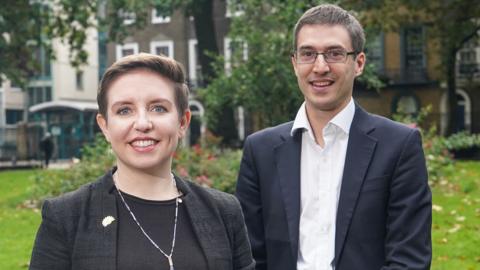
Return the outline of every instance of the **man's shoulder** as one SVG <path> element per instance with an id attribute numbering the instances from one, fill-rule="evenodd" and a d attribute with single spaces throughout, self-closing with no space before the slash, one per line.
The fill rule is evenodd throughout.
<path id="1" fill-rule="evenodd" d="M 382 129 L 399 132 L 403 132 L 407 133 L 411 132 L 414 128 L 406 124 L 399 122 L 393 120 L 376 114 L 369 113 L 369 118 L 370 116 L 372 123 L 376 125 L 374 126 L 378 129 Z"/>
<path id="2" fill-rule="evenodd" d="M 361 128 L 369 134 L 369 135 L 374 137 L 378 140 L 386 140 L 391 143 L 395 141 L 402 141 L 409 137 L 413 133 L 419 133 L 418 129 L 413 126 L 408 125 L 403 123 L 392 120 L 383 116 L 365 112 L 364 118 L 358 123 L 355 125 L 367 125 Z"/>

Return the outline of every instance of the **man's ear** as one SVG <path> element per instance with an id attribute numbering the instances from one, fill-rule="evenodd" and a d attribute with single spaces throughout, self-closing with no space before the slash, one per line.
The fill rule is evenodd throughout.
<path id="1" fill-rule="evenodd" d="M 291 57 L 291 61 L 296 77 L 297 75 L 297 65 L 293 55 Z"/>
<path id="2" fill-rule="evenodd" d="M 180 120 L 180 125 L 179 134 L 178 132 L 179 139 L 183 138 L 185 135 L 191 120 L 191 112 L 188 108 L 183 115 Z"/>
<path id="3" fill-rule="evenodd" d="M 98 113 L 96 116 L 96 119 L 97 123 L 101 130 L 107 141 L 110 142 L 110 139 L 108 131 L 107 123 L 107 119 L 102 115 Z"/>
<path id="4" fill-rule="evenodd" d="M 364 52 L 361 52 L 356 56 L 355 61 L 355 66 L 356 64 L 355 71 L 355 75 L 356 77 L 361 75 L 363 72 L 366 62 L 366 56 Z"/>

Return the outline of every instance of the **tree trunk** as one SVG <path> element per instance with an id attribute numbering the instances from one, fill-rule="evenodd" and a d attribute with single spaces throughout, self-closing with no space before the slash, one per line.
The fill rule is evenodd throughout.
<path id="1" fill-rule="evenodd" d="M 192 2 L 192 7 L 191 11 L 194 18 L 194 24 L 197 40 L 197 44 L 199 55 L 199 59 L 202 70 L 203 85 L 208 85 L 215 75 L 212 65 L 214 58 L 208 55 L 208 53 L 215 55 L 219 55 L 219 50 L 216 41 L 216 34 L 213 16 L 213 0 L 196 0 Z"/>
<path id="2" fill-rule="evenodd" d="M 202 69 L 201 80 L 200 85 L 204 87 L 208 85 L 213 80 L 215 76 L 214 70 L 212 65 L 215 59 L 214 56 L 220 54 L 216 40 L 216 32 L 214 23 L 213 8 L 213 0 L 196 0 L 192 2 L 191 13 L 194 18 L 194 26 L 196 34 L 200 65 Z M 238 137 L 234 114 L 234 108 L 229 104 L 225 104 L 223 111 L 216 127 L 212 127 L 212 131 L 214 134 L 223 138 L 222 143 L 231 146 L 236 146 L 238 142 Z"/>

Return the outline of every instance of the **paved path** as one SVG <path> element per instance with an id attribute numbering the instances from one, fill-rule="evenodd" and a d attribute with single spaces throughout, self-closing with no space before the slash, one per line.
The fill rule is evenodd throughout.
<path id="1" fill-rule="evenodd" d="M 25 169 L 30 168 L 37 168 L 41 167 L 41 161 L 37 160 L 19 160 L 15 162 L 9 161 L 0 161 L 0 170 Z M 73 164 L 72 160 L 68 159 L 66 160 L 53 160 L 49 165 L 49 169 L 65 169 L 69 167 Z"/>

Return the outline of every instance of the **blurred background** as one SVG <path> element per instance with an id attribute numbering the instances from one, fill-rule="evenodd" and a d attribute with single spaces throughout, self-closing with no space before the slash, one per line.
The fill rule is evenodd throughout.
<path id="1" fill-rule="evenodd" d="M 433 243 L 434 247 L 433 269 L 480 269 L 480 195 L 480 4 L 473 0 L 375 0 L 305 1 L 283 0 L 86 0 L 0 0 L 0 269 L 23 269 L 27 267 L 35 233 L 40 220 L 38 211 L 43 198 L 58 195 L 93 180 L 113 164 L 114 157 L 99 133 L 95 120 L 97 110 L 96 93 L 99 81 L 106 68 L 123 56 L 143 52 L 166 55 L 182 63 L 191 89 L 190 106 L 193 116 L 189 131 L 175 157 L 175 172 L 202 184 L 230 192 L 234 191 L 243 142 L 248 135 L 258 130 L 293 119 L 302 101 L 290 60 L 294 24 L 305 10 L 320 3 L 333 2 L 354 13 L 365 27 L 367 64 L 364 74 L 355 82 L 354 100 L 368 111 L 417 127 L 422 131 L 434 201 Z M 43 142 L 48 137 L 53 144 L 50 169 L 40 170 L 46 155 Z"/>

